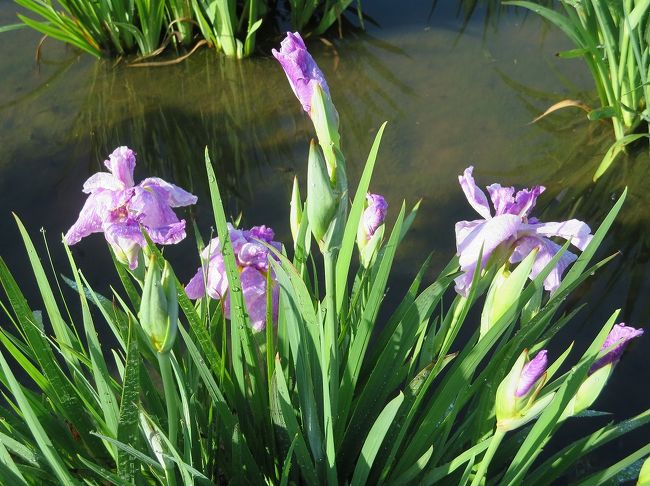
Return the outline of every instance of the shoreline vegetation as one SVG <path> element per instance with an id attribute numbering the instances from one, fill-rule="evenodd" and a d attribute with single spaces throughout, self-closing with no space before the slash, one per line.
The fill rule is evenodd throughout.
<path id="1" fill-rule="evenodd" d="M 0 27 L 0 32 L 8 32 L 18 28 L 27 27 L 77 48 L 97 58 L 112 58 L 136 55 L 133 65 L 151 65 L 152 58 L 174 49 L 179 59 L 164 62 L 173 63 L 183 59 L 205 44 L 226 56 L 241 59 L 255 53 L 257 36 L 262 33 L 271 38 L 279 36 L 279 25 L 284 25 L 310 36 L 320 36 L 336 24 L 341 35 L 342 17 L 346 12 L 363 27 L 364 20 L 360 0 L 289 0 L 285 2 L 269 0 L 74 0 L 13 0 L 22 9 L 17 13 L 20 23 Z"/>

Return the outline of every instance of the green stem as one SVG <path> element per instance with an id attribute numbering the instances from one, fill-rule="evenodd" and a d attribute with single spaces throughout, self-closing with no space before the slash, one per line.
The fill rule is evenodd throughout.
<path id="1" fill-rule="evenodd" d="M 336 458 L 334 443 L 335 418 L 338 408 L 339 374 L 338 339 L 338 321 L 336 309 L 336 286 L 335 282 L 336 252 L 329 248 L 324 254 L 326 297 L 326 319 L 324 333 L 324 350 L 323 357 L 325 361 L 323 386 L 324 390 L 324 421 L 326 440 L 327 474 L 328 484 L 337 485 Z"/>
<path id="2" fill-rule="evenodd" d="M 171 362 L 169 353 L 157 353 L 165 397 L 167 411 L 168 431 L 168 439 L 175 448 L 177 442 L 178 412 L 174 380 L 172 375 Z M 175 486 L 176 482 L 173 461 L 166 461 L 165 473 L 168 486 Z"/>
<path id="3" fill-rule="evenodd" d="M 177 399 L 175 391 L 175 386 L 172 374 L 171 363 L 170 357 L 168 353 L 158 353 L 158 358 L 164 390 L 167 411 L 168 423 L 168 438 L 173 445 L 176 445 L 178 420 L 177 407 Z"/>
<path id="4" fill-rule="evenodd" d="M 505 435 L 505 431 L 497 428 L 494 434 L 490 440 L 490 443 L 488 448 L 484 455 L 477 472 L 470 486 L 479 486 L 486 473 L 490 463 L 500 444 Z"/>

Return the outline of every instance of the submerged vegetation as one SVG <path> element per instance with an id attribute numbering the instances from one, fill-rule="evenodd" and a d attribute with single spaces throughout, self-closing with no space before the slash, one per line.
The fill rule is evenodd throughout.
<path id="1" fill-rule="evenodd" d="M 617 322 L 618 311 L 594 324 L 599 330 L 587 346 L 557 344 L 580 309 L 567 306 L 567 300 L 612 258 L 591 263 L 625 201 L 625 191 L 594 232 L 582 221 L 541 222 L 533 214 L 543 186 L 520 190 L 492 183 L 485 192 L 475 183 L 471 166 L 458 179 L 462 193 L 481 219 L 456 223 L 457 254 L 431 283 L 429 256 L 394 310 L 384 302 L 397 251 L 416 216 L 419 202 L 409 211 L 403 201 L 396 212 L 381 195 L 369 193 L 385 124 L 376 135 L 355 192 L 349 186 L 337 111 L 325 79 L 298 34 L 290 34 L 275 53 L 316 135 L 309 148 L 305 199 L 296 179 L 290 203 L 291 244 L 282 244 L 265 225 L 244 229 L 228 219 L 208 150 L 204 159 L 217 236 L 204 243 L 208 228 L 195 228 L 198 269 L 186 286 L 181 283 L 159 245 L 194 245 L 184 241 L 188 225 L 172 209 L 195 204 L 196 196 L 155 176 L 134 183 L 135 153 L 124 146 L 115 150 L 105 163 L 108 172 L 97 172 L 84 183 L 86 202 L 63 242 L 70 266 L 66 276 L 49 278 L 26 227 L 16 218 L 42 300 L 43 312 L 29 304 L 5 261 L 0 257 L 0 282 L 7 298 L 0 303 L 8 325 L 0 330 L 0 380 L 6 400 L 0 407 L 0 478 L 4 484 L 352 484 L 522 484 L 545 485 L 577 479 L 580 485 L 601 484 L 623 476 L 648 476 L 649 443 L 599 470 L 584 469 L 583 461 L 600 448 L 650 422 L 650 410 L 576 438 L 559 437 L 556 432 L 572 423 L 593 421 L 598 399 L 631 341 L 641 338 L 643 330 Z M 70 246 L 97 232 L 105 236 L 122 286 L 104 297 L 77 267 Z M 75 291 L 76 304 L 60 290 L 65 284 Z M 114 345 L 97 337 L 105 331 L 112 334 Z M 396 216 L 391 228 L 386 216 Z"/>
<path id="2" fill-rule="evenodd" d="M 280 19 L 282 2 L 265 0 L 122 0 L 14 0 L 27 11 L 17 16 L 25 25 L 51 37 L 72 45 L 98 58 L 134 54 L 144 57 L 150 57 L 160 53 L 170 46 L 178 48 L 189 48 L 206 42 L 227 56 L 240 58 L 249 56 L 254 52 L 257 33 L 265 21 L 272 24 L 275 18 Z M 289 0 L 291 27 L 315 35 L 320 35 L 330 28 L 352 4 L 354 0 Z M 353 9 L 361 21 L 360 1 Z"/>
<path id="3" fill-rule="evenodd" d="M 606 153 L 594 176 L 594 180 L 602 175 L 626 146 L 642 138 L 646 139 L 645 148 L 650 137 L 650 109 L 647 104 L 650 97 L 650 2 L 639 0 L 625 0 L 610 2 L 596 0 L 577 1 L 560 0 L 564 13 L 560 13 L 537 2 L 516 0 L 503 3 L 524 7 L 544 17 L 564 32 L 575 45 L 575 49 L 559 53 L 561 57 L 573 58 L 580 57 L 584 59 L 594 80 L 600 103 L 599 108 L 591 109 L 575 101 L 558 103 L 554 108 L 565 106 L 579 106 L 587 110 L 589 119 L 594 120 L 610 119 L 616 140 Z"/>

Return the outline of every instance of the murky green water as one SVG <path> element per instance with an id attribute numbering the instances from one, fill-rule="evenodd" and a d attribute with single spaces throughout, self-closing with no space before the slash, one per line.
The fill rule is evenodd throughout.
<path id="1" fill-rule="evenodd" d="M 392 287 L 396 294 L 431 250 L 438 269 L 454 252 L 453 224 L 460 219 L 475 218 L 456 183 L 456 175 L 473 163 L 479 183 L 544 184 L 548 189 L 543 201 L 547 219 L 567 218 L 571 213 L 595 227 L 625 185 L 631 186 L 628 201 L 602 255 L 620 250 L 623 254 L 583 288 L 581 296 L 591 303 L 574 322 L 575 337 L 591 336 L 617 306 L 629 325 L 646 325 L 650 314 L 648 259 L 650 208 L 646 188 L 650 187 L 647 153 L 622 162 L 595 187 L 588 182 L 612 137 L 607 126 L 587 122 L 582 112 L 565 110 L 531 126 L 529 122 L 551 104 L 568 97 L 593 102 L 592 82 L 580 61 L 559 60 L 554 53 L 570 47 L 562 36 L 536 18 L 505 11 L 487 20 L 480 7 L 466 26 L 456 15 L 456 1 L 437 6 L 431 15 L 431 2 L 414 1 L 397 10 L 387 1 L 368 2 L 367 11 L 380 25 L 369 24 L 367 33 L 351 33 L 329 45 L 314 40 L 309 46 L 325 73 L 341 118 L 344 148 L 353 180 L 358 175 L 378 126 L 388 120 L 372 190 L 386 195 L 395 216 L 402 199 L 424 200 L 412 232 L 401 249 Z M 44 226 L 51 244 L 73 223 L 83 202 L 82 183 L 117 145 L 128 145 L 138 153 L 136 180 L 155 174 L 192 189 L 201 199 L 193 213 L 206 238 L 210 230 L 210 212 L 202 168 L 203 147 L 209 146 L 221 185 L 227 188 L 232 215 L 243 212 L 245 225 L 269 223 L 282 241 L 289 241 L 287 203 L 294 173 L 304 180 L 310 125 L 271 55 L 239 62 L 218 58 L 212 51 L 202 50 L 178 66 L 144 69 L 93 61 L 49 40 L 42 46 L 40 63 L 33 61 L 39 35 L 21 31 L 2 35 L 0 63 L 0 252 L 23 283 L 29 285 L 27 262 L 10 211 L 15 211 L 33 232 Z M 645 376 L 650 369 L 649 340 L 644 338 L 621 364 L 598 405 L 627 417 L 650 406 Z M 76 260 L 100 289 L 113 274 L 103 239 L 98 234 L 83 241 L 75 249 Z M 166 249 L 182 279 L 190 276 L 198 264 L 191 241 Z M 0 24 L 13 23 L 13 2 L 1 0 Z M 58 245 L 53 244 L 54 259 L 65 273 L 65 260 Z"/>

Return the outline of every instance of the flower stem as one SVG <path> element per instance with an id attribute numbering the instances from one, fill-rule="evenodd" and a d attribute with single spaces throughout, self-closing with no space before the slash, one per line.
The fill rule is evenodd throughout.
<path id="1" fill-rule="evenodd" d="M 178 414 L 177 401 L 177 397 L 175 391 L 175 386 L 172 374 L 170 355 L 169 353 L 157 353 L 165 397 L 167 411 L 168 431 L 168 439 L 175 448 L 177 441 Z M 165 471 L 168 484 L 175 485 L 175 476 L 173 462 L 169 461 Z"/>
<path id="2" fill-rule="evenodd" d="M 339 367 L 338 362 L 338 321 L 336 309 L 336 286 L 335 282 L 336 252 L 330 249 L 324 252 L 326 298 L 326 319 L 324 330 L 323 358 L 326 363 L 323 367 L 324 409 L 324 419 L 326 446 L 327 470 L 328 485 L 337 485 L 337 478 L 334 441 L 335 419 L 338 409 Z"/>
<path id="3" fill-rule="evenodd" d="M 505 435 L 505 432 L 498 427 L 490 440 L 490 443 L 488 448 L 484 455 L 477 472 L 470 486 L 479 486 L 482 482 L 491 461 Z"/>

